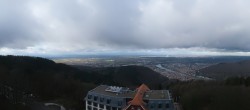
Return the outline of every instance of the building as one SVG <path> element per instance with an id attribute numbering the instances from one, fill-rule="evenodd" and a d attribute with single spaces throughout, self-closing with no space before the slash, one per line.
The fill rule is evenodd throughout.
<path id="1" fill-rule="evenodd" d="M 128 88 L 111 86 L 103 85 L 101 85 L 92 90 L 88 92 L 87 96 L 85 97 L 86 109 L 87 110 L 174 110 L 174 105 L 169 92 L 168 90 L 151 90 L 144 84 L 143 84 L 135 90 L 131 90 Z"/>

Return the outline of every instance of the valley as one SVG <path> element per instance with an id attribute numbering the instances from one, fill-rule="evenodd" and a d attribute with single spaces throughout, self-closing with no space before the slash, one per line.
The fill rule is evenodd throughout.
<path id="1" fill-rule="evenodd" d="M 179 57 L 149 57 L 123 56 L 117 57 L 93 57 L 71 58 L 64 58 L 54 59 L 54 61 L 58 63 L 62 63 L 70 65 L 76 65 L 92 67 L 117 67 L 133 65 L 142 66 L 147 67 L 169 78 L 170 79 L 176 79 L 184 81 L 198 79 L 208 80 L 214 78 L 207 77 L 206 75 L 200 74 L 195 74 L 201 70 L 210 66 L 218 64 L 222 62 L 235 62 L 243 60 L 250 60 L 250 57 L 232 57 L 234 56 L 228 57 L 183 57 L 185 58 Z"/>

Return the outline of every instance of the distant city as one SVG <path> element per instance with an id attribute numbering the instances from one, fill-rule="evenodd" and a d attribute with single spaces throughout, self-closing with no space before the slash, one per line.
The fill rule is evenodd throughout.
<path id="1" fill-rule="evenodd" d="M 90 57 L 79 57 L 73 58 L 67 57 L 63 58 L 54 58 L 54 61 L 58 63 L 63 63 L 71 65 L 85 66 L 94 67 L 116 67 L 134 65 L 147 67 L 171 79 L 176 79 L 184 81 L 187 80 L 198 79 L 202 79 L 208 80 L 212 79 L 204 76 L 202 76 L 195 74 L 201 69 L 220 63 L 231 62 L 235 62 L 243 60 L 250 60 L 250 57 L 238 56 L 233 56 L 201 57 L 151 57 L 129 56 L 100 56 L 92 57 L 94 56 Z"/>

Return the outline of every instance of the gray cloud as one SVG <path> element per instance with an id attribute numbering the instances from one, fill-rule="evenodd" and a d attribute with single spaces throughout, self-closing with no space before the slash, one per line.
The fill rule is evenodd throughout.
<path id="1" fill-rule="evenodd" d="M 37 38 L 35 37 L 40 37 L 39 32 L 39 26 L 36 22 L 32 17 L 29 12 L 29 10 L 26 6 L 26 4 L 20 1 L 16 1 L 16 2 L 10 0 L 10 1 L 3 2 L 5 1 L 1 1 L 0 6 L 0 14 L 1 12 L 0 19 L 0 45 L 1 47 L 20 48 L 24 48 L 27 46 L 34 45 L 36 41 Z"/>
<path id="2" fill-rule="evenodd" d="M 0 48 L 17 49 L 23 49 L 29 51 L 50 53 L 51 52 L 59 52 L 63 53 L 80 51 L 87 52 L 91 50 L 98 51 L 108 51 L 124 49 L 149 49 L 193 48 L 197 47 L 232 51 L 250 51 L 250 11 L 248 8 L 250 1 L 246 0 L 191 0 L 187 1 L 179 0 L 126 0 L 122 1 L 112 0 L 37 0 L 5 0 L 0 2 Z"/>

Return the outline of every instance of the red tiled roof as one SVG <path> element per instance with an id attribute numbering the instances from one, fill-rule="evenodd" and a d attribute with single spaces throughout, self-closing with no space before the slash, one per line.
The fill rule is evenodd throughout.
<path id="1" fill-rule="evenodd" d="M 142 84 L 138 89 L 137 87 L 137 92 L 135 96 L 131 102 L 129 103 L 132 105 L 142 105 L 144 103 L 143 100 L 144 93 L 149 90 L 151 90 L 144 84 Z"/>
<path id="2" fill-rule="evenodd" d="M 151 90 L 144 84 L 142 84 L 138 89 L 137 87 L 137 92 L 133 99 L 134 100 L 132 100 L 129 102 L 127 107 L 125 108 L 128 108 L 130 106 L 140 106 L 144 108 L 145 110 L 144 104 L 143 97 L 145 93 L 145 92 Z"/>

